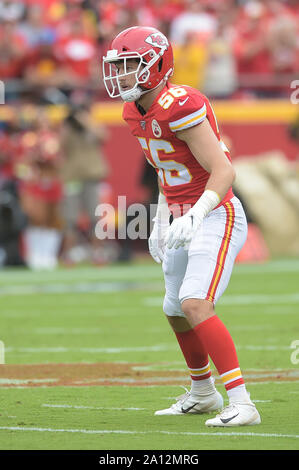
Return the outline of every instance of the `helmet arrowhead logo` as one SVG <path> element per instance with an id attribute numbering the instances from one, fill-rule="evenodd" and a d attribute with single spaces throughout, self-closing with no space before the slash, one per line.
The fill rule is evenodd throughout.
<path id="1" fill-rule="evenodd" d="M 161 33 L 159 32 L 155 32 L 157 33 L 153 33 L 146 38 L 145 41 L 146 42 L 155 47 L 163 48 L 167 49 L 169 45 L 167 38 Z"/>

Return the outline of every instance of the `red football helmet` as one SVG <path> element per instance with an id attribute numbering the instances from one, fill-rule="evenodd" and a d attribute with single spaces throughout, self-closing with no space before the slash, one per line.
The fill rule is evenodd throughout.
<path id="1" fill-rule="evenodd" d="M 111 44 L 111 49 L 107 51 L 107 55 L 103 57 L 103 71 L 104 83 L 109 96 L 113 98 L 121 96 L 124 101 L 136 101 L 143 94 L 155 89 L 163 80 L 166 81 L 173 74 L 173 53 L 172 48 L 167 38 L 161 32 L 154 28 L 150 27 L 140 27 L 136 26 L 127 29 L 118 34 Z M 134 74 L 136 82 L 132 88 L 123 91 L 118 80 L 129 75 Z M 134 71 L 127 71 L 127 61 L 130 59 L 135 59 L 137 63 Z M 123 61 L 122 73 L 120 73 L 117 64 Z"/>

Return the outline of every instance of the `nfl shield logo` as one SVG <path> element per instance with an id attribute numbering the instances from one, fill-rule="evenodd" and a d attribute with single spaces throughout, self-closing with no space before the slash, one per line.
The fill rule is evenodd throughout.
<path id="1" fill-rule="evenodd" d="M 146 121 L 140 121 L 140 122 L 141 127 L 144 131 L 146 126 Z"/>

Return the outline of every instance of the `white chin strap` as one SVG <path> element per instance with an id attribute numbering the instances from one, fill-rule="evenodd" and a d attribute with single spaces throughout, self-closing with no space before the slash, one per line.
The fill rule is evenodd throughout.
<path id="1" fill-rule="evenodd" d="M 137 84 L 131 89 L 124 91 L 120 91 L 120 97 L 126 102 L 130 102 L 137 101 L 141 96 L 150 92 L 154 90 L 163 82 L 167 83 L 165 78 L 158 83 L 154 88 L 146 90 L 142 90 Z"/>
<path id="2" fill-rule="evenodd" d="M 124 102 L 132 102 L 138 100 L 144 92 L 138 86 L 134 86 L 133 88 L 128 90 L 122 91 L 120 89 L 120 96 Z"/>

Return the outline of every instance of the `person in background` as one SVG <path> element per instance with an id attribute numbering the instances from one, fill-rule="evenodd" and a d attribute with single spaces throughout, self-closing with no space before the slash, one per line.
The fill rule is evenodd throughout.
<path id="1" fill-rule="evenodd" d="M 202 88 L 205 78 L 205 70 L 208 58 L 206 45 L 197 38 L 196 34 L 192 33 L 187 33 L 184 37 L 184 42 L 174 45 L 173 51 L 176 64 L 176 66 L 173 77 L 173 83 L 178 84 L 185 83 L 183 84 L 197 88 Z"/>
<path id="2" fill-rule="evenodd" d="M 80 104 L 76 105 L 72 104 L 67 119 L 64 120 L 61 131 L 62 157 L 61 175 L 64 183 L 64 197 L 62 205 L 65 223 L 63 258 L 68 264 L 81 259 L 77 248 L 80 243 L 80 220 L 84 222 L 88 245 L 91 243 L 92 249 L 92 259 L 96 263 L 96 253 L 100 243 L 95 236 L 95 229 L 96 221 L 95 210 L 101 199 L 101 182 L 108 176 L 108 168 L 102 147 L 108 136 L 106 129 L 92 120 L 88 106 Z"/>
<path id="3" fill-rule="evenodd" d="M 27 218 L 21 207 L 19 195 L 18 182 L 14 172 L 15 168 L 15 159 L 14 132 L 13 127 L 8 125 L 5 131 L 0 132 L 0 267 L 7 266 L 22 266 L 25 264 L 22 251 L 22 234 L 27 224 Z"/>
<path id="4" fill-rule="evenodd" d="M 28 225 L 24 233 L 25 257 L 28 267 L 35 270 L 46 269 L 54 269 L 58 264 L 63 224 L 60 209 L 60 202 L 62 198 L 63 188 L 59 173 L 61 153 L 59 135 L 56 129 L 52 127 L 45 112 L 41 110 L 32 129 L 28 129 L 21 135 L 20 146 L 23 152 L 22 163 L 23 170 L 20 174 L 20 198 L 22 207 L 28 218 Z"/>
<path id="5" fill-rule="evenodd" d="M 73 87 L 80 86 L 85 87 L 93 82 L 98 73 L 96 60 L 99 52 L 98 47 L 95 26 L 91 23 L 86 24 L 84 13 L 80 10 L 74 10 L 67 18 L 68 20 L 63 31 L 58 31 L 58 38 L 55 44 L 55 52 L 57 57 L 64 65 L 65 72 L 68 77 L 69 86 Z"/>
<path id="6" fill-rule="evenodd" d="M 27 47 L 26 42 L 22 36 L 17 31 L 15 21 L 6 21 L 0 22 L 0 79 L 4 81 L 11 79 L 20 78 L 22 75 L 23 60 L 27 52 Z"/>
<path id="7" fill-rule="evenodd" d="M 205 72 L 204 77 L 204 82 L 201 88 L 208 96 L 221 99 L 231 96 L 236 90 L 238 86 L 238 82 L 236 61 L 234 55 L 234 33 L 233 22 L 234 18 L 232 16 L 230 11 L 225 10 L 218 12 L 217 28 L 214 34 L 207 43 L 205 48 L 207 57 Z"/>

